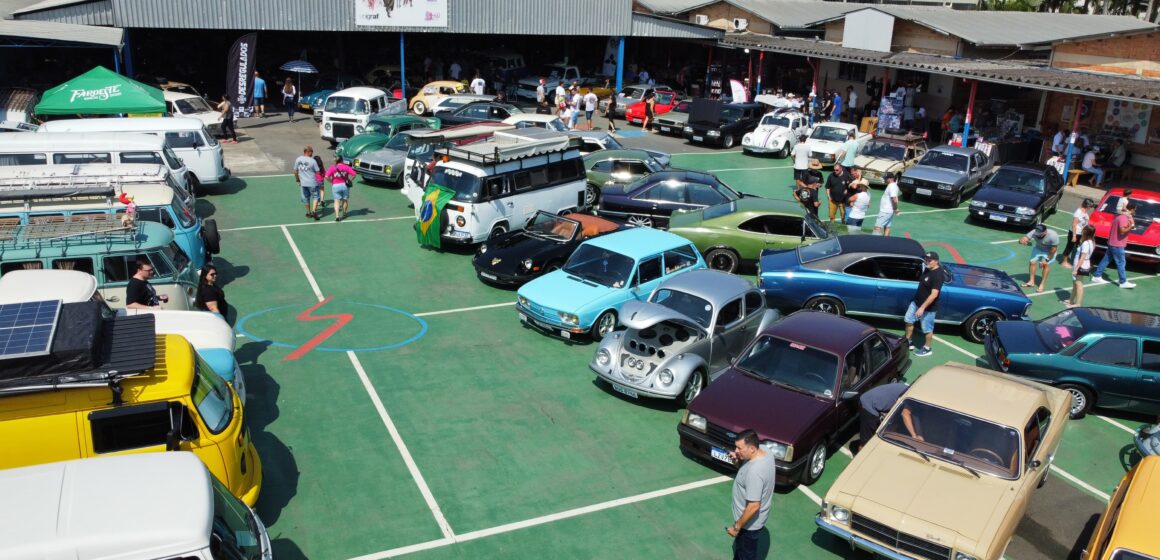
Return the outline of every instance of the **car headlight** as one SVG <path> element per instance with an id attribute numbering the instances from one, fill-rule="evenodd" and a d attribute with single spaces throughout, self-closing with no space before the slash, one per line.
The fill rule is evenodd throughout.
<path id="1" fill-rule="evenodd" d="M 392 172 L 392 166 L 390 165 L 385 165 L 384 168 L 384 172 L 388 174 Z"/>
<path id="2" fill-rule="evenodd" d="M 573 325 L 578 325 L 579 319 L 577 315 L 569 313 L 563 312 L 559 312 L 558 315 L 561 321 L 566 324 Z"/>
<path id="3" fill-rule="evenodd" d="M 479 249 L 479 253 L 482 254 L 486 254 L 488 249 L 488 248 L 486 244 L 482 244 Z"/>
<path id="4" fill-rule="evenodd" d="M 661 371 L 658 375 L 658 379 L 661 385 L 666 386 L 666 387 L 672 384 L 674 377 L 673 371 L 667 368 Z"/>
<path id="5" fill-rule="evenodd" d="M 324 124 L 324 130 L 328 131 L 331 130 L 331 122 L 330 124 L 329 122 Z"/>
<path id="6" fill-rule="evenodd" d="M 456 217 L 456 225 L 459 227 L 464 227 L 466 223 L 465 217 L 461 215 Z"/>
<path id="7" fill-rule="evenodd" d="M 355 128 L 355 132 L 359 134 L 363 133 L 365 129 L 364 128 L 363 126 L 356 126 Z"/>
<path id="8" fill-rule="evenodd" d="M 971 200 L 970 202 L 970 206 L 973 207 L 985 207 L 986 203 L 982 201 L 975 200 Z"/>
<path id="9" fill-rule="evenodd" d="M 1160 255 L 1160 246 L 1159 246 L 1155 249 L 1155 253 L 1159 255 Z"/>
<path id="10" fill-rule="evenodd" d="M 531 258 L 527 258 L 522 261 L 522 266 L 527 270 L 531 270 L 533 267 L 534 263 L 532 259 Z"/>
<path id="11" fill-rule="evenodd" d="M 358 167 L 360 160 L 358 159 L 354 159 L 351 166 Z"/>
<path id="12" fill-rule="evenodd" d="M 1034 215 L 1036 213 L 1035 209 L 1026 207 L 1019 207 L 1015 209 L 1015 213 L 1019 215 L 1030 216 Z"/>
<path id="13" fill-rule="evenodd" d="M 939 184 L 937 188 L 940 190 L 945 191 L 949 191 L 953 190 L 953 185 L 947 184 Z"/>
<path id="14" fill-rule="evenodd" d="M 743 137 L 742 142 L 745 143 L 749 143 L 751 140 L 751 135 L 749 134 L 745 134 Z"/>
<path id="15" fill-rule="evenodd" d="M 685 132 L 692 133 L 693 131 L 692 127 L 688 126 L 687 126 L 683 128 L 684 133 Z"/>
<path id="16" fill-rule="evenodd" d="M 707 132 L 708 137 L 709 136 L 720 136 L 722 132 L 715 130 L 711 130 Z"/>
<path id="17" fill-rule="evenodd" d="M 517 300 L 519 304 L 520 305 L 524 307 L 528 307 L 529 303 L 528 299 L 526 297 L 518 295 Z"/>
<path id="18" fill-rule="evenodd" d="M 850 511 L 846 508 L 832 504 L 827 504 L 826 508 L 830 517 L 836 521 L 844 523 L 848 522 L 850 518 Z"/>
<path id="19" fill-rule="evenodd" d="M 769 440 L 763 440 L 759 446 L 765 451 L 772 454 L 776 460 L 787 461 L 792 460 L 792 446 L 790 446 Z"/>
<path id="20" fill-rule="evenodd" d="M 611 362 L 612 357 L 610 352 L 607 348 L 602 348 L 597 351 L 595 358 L 597 364 L 602 367 L 607 367 Z"/>
<path id="21" fill-rule="evenodd" d="M 954 558 L 956 560 L 978 560 L 975 556 L 970 555 L 960 552 L 956 552 Z"/>
<path id="22" fill-rule="evenodd" d="M 707 421 L 703 416 L 689 412 L 686 419 L 686 424 L 693 428 L 703 432 L 705 432 L 707 428 Z"/>
<path id="23" fill-rule="evenodd" d="M 914 183 L 913 179 L 907 177 L 903 177 L 898 181 L 902 184 L 912 184 Z"/>

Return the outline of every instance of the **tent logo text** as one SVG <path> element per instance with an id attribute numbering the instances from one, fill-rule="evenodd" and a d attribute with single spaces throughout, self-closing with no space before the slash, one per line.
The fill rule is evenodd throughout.
<path id="1" fill-rule="evenodd" d="M 99 100 L 103 101 L 115 97 L 122 95 L 121 89 L 121 85 L 113 85 L 102 88 L 86 90 L 82 89 L 75 89 L 71 91 L 71 95 L 70 102 L 74 102 L 78 100 L 87 101 Z"/>

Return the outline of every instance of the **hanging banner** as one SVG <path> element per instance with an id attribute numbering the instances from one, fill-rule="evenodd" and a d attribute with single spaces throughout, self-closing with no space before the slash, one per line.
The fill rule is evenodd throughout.
<path id="1" fill-rule="evenodd" d="M 1107 107 L 1104 124 L 1104 133 L 1111 134 L 1121 138 L 1130 143 L 1142 144 L 1147 142 L 1149 125 L 1152 109 L 1150 105 L 1133 102 L 1117 100 L 1109 100 Z"/>
<path id="2" fill-rule="evenodd" d="M 602 75 L 607 76 L 615 76 L 617 67 L 617 55 L 619 44 L 619 38 L 615 37 L 610 37 L 606 42 L 606 48 L 602 64 Z"/>
<path id="3" fill-rule="evenodd" d="M 256 61 L 256 33 L 251 33 L 240 38 L 235 42 L 230 51 L 227 64 L 227 93 L 235 118 L 251 117 L 253 113 L 254 62 Z"/>
<path id="4" fill-rule="evenodd" d="M 355 26 L 388 27 L 447 27 L 447 0 L 355 0 Z"/>
<path id="5" fill-rule="evenodd" d="M 748 102 L 748 93 L 744 85 L 740 80 L 730 79 L 731 94 L 733 98 L 733 103 L 744 103 Z"/>

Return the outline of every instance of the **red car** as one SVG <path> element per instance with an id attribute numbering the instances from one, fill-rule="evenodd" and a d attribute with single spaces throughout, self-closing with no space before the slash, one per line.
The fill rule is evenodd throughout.
<path id="1" fill-rule="evenodd" d="M 1136 189 L 1129 198 L 1136 203 L 1135 225 L 1128 235 L 1128 242 L 1125 253 L 1128 260 L 1160 266 L 1160 193 Z M 1095 243 L 1098 249 L 1105 249 L 1117 203 L 1123 195 L 1123 188 L 1117 188 L 1107 191 L 1090 218 L 1090 224 L 1095 227 Z"/>
<path id="2" fill-rule="evenodd" d="M 676 106 L 679 101 L 676 92 L 665 90 L 656 90 L 656 100 L 654 108 L 654 116 L 666 113 L 670 111 Z M 633 124 L 642 123 L 645 115 L 645 103 L 640 102 L 630 105 L 625 111 L 625 117 L 628 123 Z"/>

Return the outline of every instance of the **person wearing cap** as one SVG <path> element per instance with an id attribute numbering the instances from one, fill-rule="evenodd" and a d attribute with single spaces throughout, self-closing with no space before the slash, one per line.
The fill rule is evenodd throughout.
<path id="1" fill-rule="evenodd" d="M 1101 186 L 1104 174 L 1103 170 L 1096 160 L 1099 150 L 1099 146 L 1093 146 L 1084 156 L 1080 167 L 1085 171 L 1092 173 L 1093 177 L 1091 186 L 1096 187 Z"/>
<path id="2" fill-rule="evenodd" d="M 1073 219 L 1068 234 L 1068 239 L 1061 258 L 1062 264 L 1065 268 L 1071 268 L 1071 263 L 1069 260 L 1073 254 L 1079 242 L 1079 238 L 1090 219 L 1090 215 L 1097 203 L 1091 198 L 1085 198 L 1082 202 L 1080 207 L 1075 210 L 1073 214 Z"/>
<path id="3" fill-rule="evenodd" d="M 892 223 L 894 218 L 900 214 L 899 200 L 900 194 L 900 189 L 896 182 L 896 175 L 892 172 L 888 172 L 883 175 L 886 186 L 881 199 L 879 213 L 875 223 L 874 231 L 874 235 L 882 235 L 889 236 Z"/>
<path id="4" fill-rule="evenodd" d="M 909 342 L 910 349 L 915 350 L 915 355 L 922 357 L 932 354 L 931 345 L 933 339 L 935 318 L 938 310 L 938 301 L 945 278 L 944 272 L 941 268 L 939 254 L 933 251 L 927 251 L 924 256 L 926 267 L 920 277 L 918 288 L 912 301 L 909 305 L 904 317 L 905 325 L 905 335 Z M 920 322 L 922 331 L 925 336 L 923 346 L 916 349 L 913 336 L 915 322 Z"/>
<path id="5" fill-rule="evenodd" d="M 1025 245 L 1033 245 L 1029 261 L 1029 280 L 1022 285 L 1027 288 L 1036 286 L 1036 272 L 1037 266 L 1041 273 L 1041 278 L 1036 291 L 1041 293 L 1045 290 L 1047 278 L 1050 270 L 1050 264 L 1053 260 L 1059 247 L 1059 235 L 1054 231 L 1048 229 L 1046 225 L 1041 223 L 1036 225 L 1028 234 L 1020 238 L 1019 243 Z"/>

